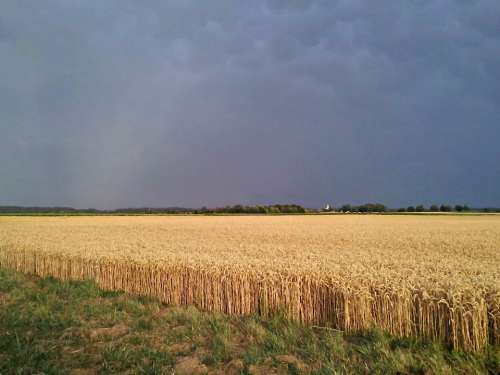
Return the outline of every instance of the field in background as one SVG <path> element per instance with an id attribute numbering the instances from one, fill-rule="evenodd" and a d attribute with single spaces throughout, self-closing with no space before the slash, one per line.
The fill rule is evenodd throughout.
<path id="1" fill-rule="evenodd" d="M 104 289 L 117 290 L 159 298 L 162 302 L 175 305 L 194 305 L 202 309 L 236 315 L 258 314 L 264 317 L 278 311 L 293 319 L 312 325 L 328 326 L 354 333 L 378 327 L 396 336 L 417 336 L 440 341 L 454 348 L 479 352 L 490 344 L 500 345 L 500 216 L 326 216 L 131 217 L 0 217 L 0 265 L 28 273 L 65 279 L 93 279 Z"/>

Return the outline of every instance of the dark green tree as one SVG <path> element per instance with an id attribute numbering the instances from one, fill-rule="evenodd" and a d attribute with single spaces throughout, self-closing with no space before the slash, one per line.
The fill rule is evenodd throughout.
<path id="1" fill-rule="evenodd" d="M 352 204 L 345 204 L 341 207 L 341 211 L 344 212 L 351 212 L 353 209 L 351 205 Z"/>

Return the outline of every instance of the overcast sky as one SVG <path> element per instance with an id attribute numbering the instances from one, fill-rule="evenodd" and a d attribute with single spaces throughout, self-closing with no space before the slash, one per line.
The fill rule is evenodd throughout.
<path id="1" fill-rule="evenodd" d="M 207 1 L 1 0 L 0 5 L 0 205 L 61 205 L 102 208 L 141 206 L 188 206 L 293 202 L 312 207 L 330 204 L 377 202 L 395 206 L 423 203 L 467 203 L 474 206 L 500 206 L 500 0 L 329 1 Z"/>

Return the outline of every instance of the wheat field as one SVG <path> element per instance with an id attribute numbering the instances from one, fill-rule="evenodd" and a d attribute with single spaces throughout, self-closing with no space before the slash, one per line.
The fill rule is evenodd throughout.
<path id="1" fill-rule="evenodd" d="M 308 216 L 190 216 L 0 217 L 0 266 L 27 273 L 64 279 L 93 279 L 103 288 L 156 297 L 165 303 L 179 305 L 191 304 L 205 310 L 242 315 L 257 313 L 265 317 L 276 310 L 306 324 L 328 326 L 348 332 L 363 331 L 375 326 L 397 336 L 418 336 L 440 341 L 456 349 L 478 352 L 490 345 L 500 345 L 500 216 L 442 216 L 312 215 Z"/>

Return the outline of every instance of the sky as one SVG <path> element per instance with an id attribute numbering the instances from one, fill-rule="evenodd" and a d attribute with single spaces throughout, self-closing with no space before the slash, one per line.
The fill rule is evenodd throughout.
<path id="1" fill-rule="evenodd" d="M 465 203 L 474 206 L 500 206 L 500 4 L 498 0 L 326 1 L 206 1 L 1 0 L 0 5 L 0 205 L 59 205 L 83 208 L 154 207 L 213 207 L 234 204 L 298 203 L 308 207 L 349 203 L 381 202 L 393 207 L 415 204 Z"/>

